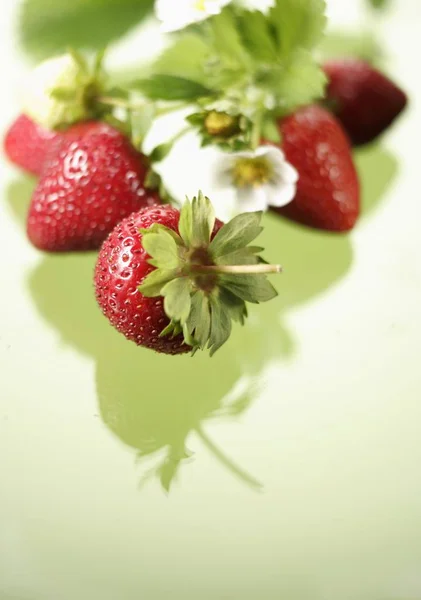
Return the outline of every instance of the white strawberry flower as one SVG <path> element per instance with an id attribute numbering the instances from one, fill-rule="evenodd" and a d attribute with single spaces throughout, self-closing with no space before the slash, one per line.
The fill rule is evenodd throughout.
<path id="1" fill-rule="evenodd" d="M 268 210 L 269 206 L 282 207 L 291 202 L 295 196 L 298 174 L 294 167 L 288 163 L 282 150 L 274 146 L 262 146 L 253 151 L 230 153 L 225 152 L 215 146 L 201 147 L 201 137 L 195 133 L 188 133 L 175 144 L 172 151 L 165 160 L 155 165 L 155 169 L 161 177 L 164 185 L 175 200 L 181 204 L 185 201 L 185 197 L 194 194 L 194 190 L 201 188 L 207 190 L 207 195 L 211 198 L 218 218 L 226 222 L 238 213 Z"/>
<path id="2" fill-rule="evenodd" d="M 38 65 L 26 79 L 22 93 L 22 106 L 23 112 L 32 118 L 38 123 L 48 128 L 53 128 L 60 124 L 67 123 L 69 109 L 68 104 L 53 96 L 52 92 L 56 89 L 74 90 L 78 88 L 80 75 L 80 66 L 70 54 L 66 54 L 45 61 Z M 78 115 L 74 113 L 76 107 L 72 107 L 72 120 L 77 120 Z"/>
<path id="3" fill-rule="evenodd" d="M 249 10 L 257 10 L 266 14 L 269 10 L 275 6 L 276 0 L 237 0 L 238 4 L 243 8 Z"/>
<path id="4" fill-rule="evenodd" d="M 205 20 L 210 17 L 219 14 L 223 8 L 234 0 L 155 0 L 155 12 L 157 17 L 161 22 L 161 30 L 164 32 L 171 32 L 183 29 L 189 25 L 195 23 Z"/>

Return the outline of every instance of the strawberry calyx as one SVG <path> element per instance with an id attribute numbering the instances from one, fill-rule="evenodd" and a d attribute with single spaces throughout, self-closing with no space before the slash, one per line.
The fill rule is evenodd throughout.
<path id="1" fill-rule="evenodd" d="M 249 244 L 262 232 L 261 222 L 262 212 L 240 214 L 226 224 L 213 236 L 216 221 L 213 207 L 209 199 L 200 192 L 191 202 L 187 199 L 181 210 L 177 233 L 161 224 L 154 224 L 151 228 L 141 230 L 143 247 L 150 257 L 148 262 L 155 268 L 145 279 L 138 288 L 142 295 L 149 297 L 163 296 L 164 300 L 164 310 L 171 323 L 161 332 L 160 336 L 175 336 L 183 333 L 185 342 L 192 347 L 192 352 L 209 349 L 211 356 L 229 339 L 233 321 L 244 325 L 247 314 L 247 302 L 258 304 L 276 298 L 277 292 L 267 278 L 268 274 L 282 272 L 280 265 L 269 265 L 259 256 L 263 249 Z"/>
<path id="2" fill-rule="evenodd" d="M 98 120 L 106 121 L 111 118 L 114 107 L 102 102 L 102 97 L 109 92 L 107 88 L 107 77 L 103 67 L 104 51 L 98 53 L 92 62 L 85 59 L 83 55 L 74 49 L 70 49 L 66 54 L 45 61 L 36 67 L 27 83 L 27 91 L 23 105 L 23 112 L 33 119 L 36 123 L 52 130 L 64 130 L 81 121 Z"/>

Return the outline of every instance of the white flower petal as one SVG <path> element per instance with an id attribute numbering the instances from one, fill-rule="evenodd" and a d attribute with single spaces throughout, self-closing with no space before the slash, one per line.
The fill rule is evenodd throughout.
<path id="1" fill-rule="evenodd" d="M 238 0 L 239 5 L 243 8 L 250 10 L 258 10 L 264 13 L 268 13 L 269 9 L 275 6 L 275 0 Z"/>
<path id="2" fill-rule="evenodd" d="M 249 186 L 237 189 L 237 213 L 249 212 L 266 211 L 270 202 L 268 194 L 268 186 L 264 185 L 260 186 Z"/>
<path id="3" fill-rule="evenodd" d="M 299 178 L 299 174 L 297 170 L 289 163 L 285 161 L 280 169 L 279 173 L 284 183 L 296 184 Z"/>
<path id="4" fill-rule="evenodd" d="M 290 203 L 294 198 L 296 194 L 296 185 L 293 183 L 281 183 L 279 184 L 272 184 L 267 186 L 268 205 L 276 207 L 282 207 Z"/>
<path id="5" fill-rule="evenodd" d="M 157 17 L 161 22 L 161 30 L 164 32 L 170 32 L 179 30 L 184 28 L 191 24 L 202 21 L 212 16 L 219 14 L 224 7 L 232 2 L 232 0 L 205 0 L 201 2 L 198 0 L 155 0 L 155 12 Z"/>

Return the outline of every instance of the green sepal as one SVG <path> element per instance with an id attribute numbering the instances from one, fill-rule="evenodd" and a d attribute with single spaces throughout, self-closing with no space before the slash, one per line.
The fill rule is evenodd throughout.
<path id="1" fill-rule="evenodd" d="M 263 212 L 256 212 L 254 213 L 246 213 L 238 215 L 220 229 L 210 244 L 210 250 L 215 258 L 226 255 L 246 246 L 257 237 L 261 233 L 263 229 L 260 225 Z"/>
<path id="2" fill-rule="evenodd" d="M 159 224 L 140 230 L 143 246 L 149 257 L 148 262 L 155 267 L 138 288 L 145 297 L 163 296 L 164 310 L 171 323 L 160 333 L 160 337 L 184 335 L 184 342 L 192 348 L 192 355 L 198 350 L 209 350 L 212 356 L 227 340 L 232 330 L 232 322 L 243 324 L 247 317 L 246 302 L 258 304 L 272 299 L 278 294 L 264 273 L 232 273 L 232 267 L 253 266 L 264 262 L 260 255 L 262 248 L 249 245 L 261 232 L 261 213 L 249 213 L 235 217 L 232 221 L 221 227 L 218 233 L 212 238 L 216 220 L 213 207 L 209 199 L 200 192 L 191 202 L 187 199 L 180 212 L 178 232 Z"/>

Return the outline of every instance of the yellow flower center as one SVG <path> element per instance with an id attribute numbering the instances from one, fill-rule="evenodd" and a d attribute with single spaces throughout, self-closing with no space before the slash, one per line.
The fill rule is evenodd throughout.
<path id="1" fill-rule="evenodd" d="M 194 8 L 199 11 L 205 12 L 206 10 L 206 4 L 205 6 L 206 0 L 197 0 L 195 3 Z"/>
<path id="2" fill-rule="evenodd" d="M 232 170 L 233 179 L 236 186 L 239 187 L 245 187 L 250 186 L 257 187 L 268 183 L 272 178 L 274 174 L 274 169 L 272 163 L 264 157 L 257 157 L 253 158 L 241 158 L 237 160 Z"/>
<path id="3" fill-rule="evenodd" d="M 210 136 L 219 136 L 224 138 L 228 138 L 240 132 L 239 118 L 230 115 L 226 113 L 216 111 L 212 111 L 207 114 L 204 123 L 205 129 Z"/>

